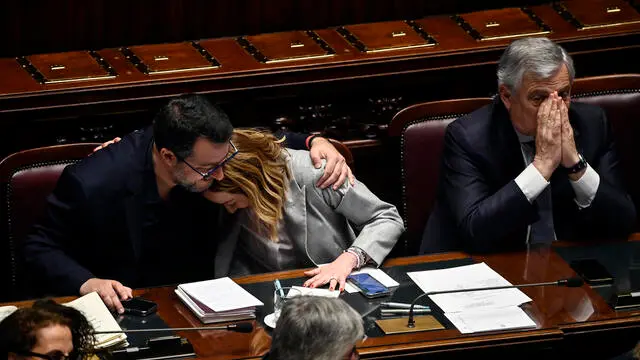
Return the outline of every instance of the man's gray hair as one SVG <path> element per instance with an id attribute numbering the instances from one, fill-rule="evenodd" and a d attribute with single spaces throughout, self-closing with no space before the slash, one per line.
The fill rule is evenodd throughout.
<path id="1" fill-rule="evenodd" d="M 566 65 L 570 78 L 571 84 L 575 76 L 575 71 L 572 59 L 565 49 L 547 38 L 541 37 L 536 38 L 525 38 L 514 41 L 509 45 L 501 57 L 499 63 L 497 73 L 498 81 L 498 85 L 505 85 L 511 92 L 517 92 L 524 77 L 528 75 L 538 79 L 548 79 L 556 75 L 562 65 Z"/>
<path id="2" fill-rule="evenodd" d="M 336 299 L 320 297 L 300 296 L 292 299 L 285 304 L 273 333 L 270 359 L 285 360 L 334 360 L 346 355 L 361 338 L 365 335 L 361 315 L 341 299 Z"/>

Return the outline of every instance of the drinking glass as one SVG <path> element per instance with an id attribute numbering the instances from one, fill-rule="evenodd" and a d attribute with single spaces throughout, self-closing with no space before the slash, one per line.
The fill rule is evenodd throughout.
<path id="1" fill-rule="evenodd" d="M 282 310 L 282 309 L 289 300 L 296 296 L 300 296 L 302 295 L 301 291 L 292 287 L 282 287 L 282 293 L 279 289 L 274 291 L 274 315 L 276 323 L 278 319 Z"/>

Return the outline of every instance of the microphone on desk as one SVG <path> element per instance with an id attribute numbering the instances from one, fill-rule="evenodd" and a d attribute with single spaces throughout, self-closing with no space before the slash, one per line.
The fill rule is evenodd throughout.
<path id="1" fill-rule="evenodd" d="M 487 287 L 483 287 L 437 291 L 423 293 L 415 298 L 412 302 L 409 311 L 409 316 L 407 324 L 407 328 L 415 328 L 414 307 L 417 301 L 427 295 L 435 295 L 453 293 L 492 290 L 496 290 L 516 288 L 550 286 L 579 287 L 583 286 L 583 279 L 579 277 L 572 277 L 574 278 L 563 279 L 556 281 L 524 284 Z"/>
<path id="2" fill-rule="evenodd" d="M 239 323 L 231 324 L 224 326 L 197 327 L 179 328 L 168 328 L 146 329 L 117 330 L 115 331 L 97 331 L 93 334 L 101 334 L 124 333 L 136 333 L 155 332 L 192 331 L 215 330 L 224 330 L 237 332 L 242 333 L 249 333 L 253 331 L 253 327 L 252 323 L 248 322 L 241 322 Z"/>

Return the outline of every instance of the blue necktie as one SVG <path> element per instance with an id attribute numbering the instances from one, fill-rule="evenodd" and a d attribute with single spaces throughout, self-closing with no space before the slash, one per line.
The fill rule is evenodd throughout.
<path id="1" fill-rule="evenodd" d="M 539 220 L 532 224 L 531 225 L 529 244 L 551 244 L 555 239 L 552 206 L 552 199 L 551 184 L 542 191 L 534 201 L 537 205 L 538 208 Z M 529 152 L 529 159 L 533 159 L 535 155 L 535 141 L 531 141 L 523 144 Z"/>

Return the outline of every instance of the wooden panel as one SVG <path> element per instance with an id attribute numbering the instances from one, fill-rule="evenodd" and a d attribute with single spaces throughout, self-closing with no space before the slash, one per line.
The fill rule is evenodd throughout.
<path id="1" fill-rule="evenodd" d="M 421 48 L 435 45 L 435 41 L 426 34 L 420 26 L 414 22 L 398 21 L 386 22 L 352 25 L 339 27 L 338 30 L 352 45 L 362 52 L 369 53 L 396 50 L 403 50 Z"/>
<path id="2" fill-rule="evenodd" d="M 603 341 L 611 340 L 611 333 L 619 334 L 623 338 L 631 336 L 640 325 L 640 311 L 615 312 L 607 304 L 591 287 L 585 285 L 578 288 L 554 287 L 533 287 L 522 290 L 533 300 L 522 307 L 537 325 L 537 329 L 498 331 L 462 335 L 456 328 L 368 338 L 356 345 L 362 358 L 406 357 L 425 358 L 431 355 L 441 359 L 475 358 L 484 351 L 491 350 L 499 355 L 493 358 L 503 358 L 505 354 L 520 350 L 520 355 L 512 358 L 523 358 L 523 348 L 532 350 L 551 349 L 552 358 L 603 358 L 589 355 L 599 351 L 618 351 L 613 341 L 606 342 L 606 347 L 602 346 Z M 472 257 L 477 262 L 485 262 L 512 283 L 517 284 L 553 281 L 574 276 L 574 272 L 560 256 L 550 248 L 539 248 L 534 250 Z M 260 326 L 259 321 L 252 321 L 254 328 L 251 333 L 245 334 L 226 331 L 184 331 L 177 334 L 188 339 L 194 347 L 199 358 L 220 359 L 257 358 L 267 352 L 271 343 L 270 331 Z M 194 327 L 203 325 L 176 296 L 173 287 L 159 287 L 135 290 L 133 294 L 155 301 L 158 305 L 158 314 L 171 327 Z M 431 255 L 385 260 L 384 267 L 468 258 L 468 253 L 444 253 Z M 304 277 L 303 269 L 249 276 L 234 279 L 237 283 L 246 284 Z M 12 304 L 19 306 L 30 306 L 31 300 Z M 594 336 L 598 337 L 598 341 L 579 341 Z M 580 346 L 568 346 L 568 341 L 578 342 Z M 534 353 L 527 352 L 526 358 L 537 358 Z M 59 302 L 67 302 L 72 298 L 58 298 Z M 391 270 L 394 277 L 400 274 Z"/>
<path id="3" fill-rule="evenodd" d="M 0 57 L 13 57 L 21 55 L 161 43 L 173 43 L 187 40 L 246 35 L 308 29 L 319 29 L 349 24 L 420 18 L 433 15 L 469 12 L 490 8 L 542 4 L 550 0 L 486 0 L 480 1 L 458 0 L 436 1 L 414 0 L 250 0 L 192 0 L 186 1 L 164 0 L 83 0 L 39 1 L 36 6 L 32 2 L 21 0 L 3 0 L 0 15 Z"/>
<path id="4" fill-rule="evenodd" d="M 115 78 L 116 74 L 110 64 L 106 63 L 102 57 L 94 52 L 78 52 L 47 54 L 35 55 L 24 57 L 20 57 L 17 59 L 24 70 L 31 74 L 34 79 L 41 83 L 58 83 Z"/>
<path id="5" fill-rule="evenodd" d="M 272 63 L 299 60 L 309 60 L 333 56 L 335 52 L 328 44 L 313 31 L 296 31 L 292 32 L 285 32 L 243 37 L 238 39 L 239 44 L 250 54 L 255 57 L 258 61 L 265 63 Z"/>
<path id="6" fill-rule="evenodd" d="M 579 30 L 583 30 L 597 28 L 618 26 L 628 24 L 640 23 L 640 14 L 627 1 L 621 0 L 591 0 L 587 1 L 577 0 L 573 0 L 560 3 L 555 5 L 556 9 Z"/>
<path id="7" fill-rule="evenodd" d="M 120 49 L 129 61 L 130 61 L 141 71 L 146 74 L 163 74 L 190 71 L 204 70 L 218 68 L 219 64 L 211 54 L 197 43 L 191 42 L 183 42 L 185 43 L 164 44 L 136 46 Z"/>
<path id="8" fill-rule="evenodd" d="M 477 12 L 454 16 L 454 20 L 468 32 L 473 37 L 477 40 L 485 41 L 486 40 L 509 39 L 527 36 L 541 35 L 549 33 L 552 30 L 546 25 L 534 13 L 527 9 L 517 8 L 507 8 Z"/>
<path id="9" fill-rule="evenodd" d="M 43 84 L 33 80 L 13 57 L 0 60 L 0 120 L 5 127 L 0 138 L 0 154 L 4 155 L 31 147 L 85 141 L 88 129 L 109 127 L 109 132 L 93 131 L 88 134 L 105 134 L 91 141 L 101 141 L 127 133 L 149 123 L 160 105 L 171 97 L 188 92 L 206 94 L 212 101 L 222 104 L 236 126 L 262 126 L 299 132 L 319 131 L 337 139 L 364 146 L 354 153 L 357 175 L 373 191 L 386 201 L 400 206 L 400 167 L 396 140 L 386 138 L 388 122 L 395 113 L 410 104 L 444 99 L 492 96 L 495 92 L 495 65 L 511 38 L 482 41 L 474 39 L 448 15 L 431 16 L 413 21 L 437 42 L 436 46 L 367 53 L 358 50 L 333 28 L 322 28 L 327 23 L 308 21 L 299 23 L 291 29 L 311 29 L 335 51 L 335 55 L 303 60 L 263 63 L 247 52 L 234 37 L 203 39 L 198 43 L 220 62 L 221 67 L 195 71 L 143 73 L 123 55 L 118 46 L 153 43 L 155 38 L 136 38 L 148 26 L 156 24 L 156 19 L 136 19 L 130 13 L 114 9 L 112 14 L 120 16 L 137 32 L 114 47 L 95 51 L 118 73 L 116 77 L 103 80 Z M 530 7 L 531 11 L 554 31 L 546 35 L 562 45 L 574 58 L 579 77 L 638 71 L 635 61 L 615 61 L 640 58 L 640 23 L 580 30 L 560 15 L 551 4 Z M 373 7 L 362 5 L 369 13 L 331 14 L 345 7 L 336 1 L 333 6 L 310 1 L 298 9 L 341 20 L 334 26 L 386 20 L 383 13 L 397 11 L 388 1 L 380 1 Z M 233 12 L 260 22 L 262 10 L 279 16 L 280 7 L 266 6 L 261 10 L 239 11 L 240 7 L 224 1 Z M 449 13 L 468 14 L 479 9 L 502 6 L 458 1 Z M 168 41 L 175 42 L 206 37 L 191 32 Z M 206 20 L 190 16 L 188 21 L 209 22 L 222 16 L 208 12 Z M 441 3 L 420 1 L 412 4 L 417 9 L 426 9 Z M 415 19 L 423 15 L 420 11 L 410 12 L 403 6 L 404 19 Z M 259 35 L 262 23 L 239 34 Z M 174 31 L 167 28 L 171 18 L 165 18 L 160 31 Z M 533 1 L 517 3 L 509 1 L 509 6 L 534 5 Z M 134 13 L 138 10 L 137 2 L 126 8 Z M 112 27 L 109 31 L 125 33 L 122 27 Z M 96 41 L 94 49 L 100 49 L 103 43 Z M 181 18 L 179 6 L 174 15 Z M 192 6 L 184 3 L 184 12 Z M 581 0 L 588 4 L 598 0 Z"/>

